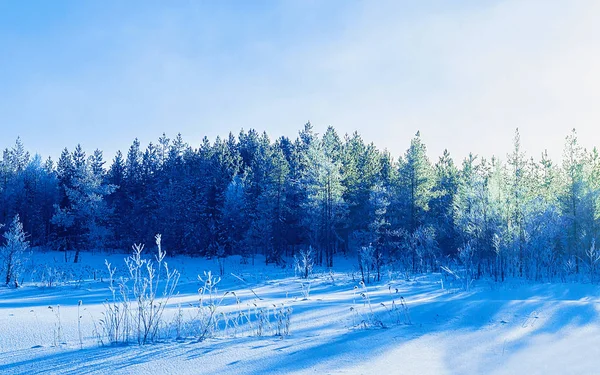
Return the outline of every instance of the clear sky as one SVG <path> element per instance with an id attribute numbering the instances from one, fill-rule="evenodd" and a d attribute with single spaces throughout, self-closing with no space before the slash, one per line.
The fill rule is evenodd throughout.
<path id="1" fill-rule="evenodd" d="M 320 133 L 331 124 L 342 134 L 358 131 L 364 139 L 397 155 L 405 151 L 414 132 L 419 129 L 434 161 L 445 147 L 459 160 L 470 151 L 487 156 L 494 154 L 506 158 L 516 126 L 520 128 L 523 145 L 529 155 L 537 156 L 545 147 L 559 160 L 564 138 L 574 126 L 586 148 L 600 143 L 600 0 L 429 1 L 371 0 L 210 1 L 0 0 L 0 147 L 10 146 L 19 135 L 29 150 L 56 157 L 65 145 L 71 149 L 80 142 L 88 152 L 99 147 L 110 158 L 118 148 L 125 151 L 136 136 L 145 145 L 165 132 L 172 137 L 179 131 L 195 147 L 204 136 L 213 137 L 250 128 L 267 131 L 273 138 L 282 135 L 294 137 L 308 119 Z"/>

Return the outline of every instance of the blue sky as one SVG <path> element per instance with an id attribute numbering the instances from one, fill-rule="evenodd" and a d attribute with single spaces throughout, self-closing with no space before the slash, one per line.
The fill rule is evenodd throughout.
<path id="1" fill-rule="evenodd" d="M 577 128 L 584 146 L 591 147 L 598 138 L 600 74 L 600 3 L 593 1 L 386 1 L 299 0 L 295 1 L 32 1 L 0 0 L 0 133 L 6 148 L 20 135 L 29 150 L 56 157 L 62 148 L 81 144 L 89 151 L 100 147 L 110 158 L 117 149 L 126 150 L 136 136 L 145 144 L 158 138 L 163 131 L 172 136 L 179 132 L 194 146 L 206 135 L 210 138 L 243 128 L 265 130 L 274 137 L 282 135 L 293 137 L 308 119 L 320 133 L 331 124 L 342 134 L 357 131 L 366 139 L 398 156 L 408 146 L 410 137 L 419 129 L 434 159 L 446 148 L 460 160 L 469 150 L 479 154 L 504 156 L 510 149 L 514 128 L 520 127 L 524 148 L 535 157 L 546 147 L 555 158 L 560 158 L 563 140 L 573 126 Z"/>

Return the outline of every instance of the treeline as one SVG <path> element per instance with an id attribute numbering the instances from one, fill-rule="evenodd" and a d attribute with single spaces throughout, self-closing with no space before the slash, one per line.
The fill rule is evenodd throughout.
<path id="1" fill-rule="evenodd" d="M 332 126 L 320 137 L 308 122 L 295 140 L 284 137 L 271 141 L 267 135 L 251 130 L 211 142 L 206 137 L 196 149 L 186 143 L 180 135 L 171 140 L 164 135 L 143 150 L 136 139 L 124 156 L 119 151 L 107 166 L 99 149 L 88 156 L 79 145 L 72 151 L 65 149 L 57 162 L 29 156 L 20 140 L 3 154 L 0 173 L 0 222 L 9 223 L 18 214 L 33 246 L 73 251 L 77 262 L 79 251 L 93 249 L 126 249 L 139 242 L 152 243 L 155 233 L 163 233 L 163 246 L 171 252 L 216 257 L 239 254 L 248 259 L 262 253 L 268 262 L 280 263 L 300 249 L 313 247 L 317 263 L 332 267 L 335 253 L 354 255 L 369 246 L 377 265 L 388 261 L 413 272 L 434 270 L 455 260 L 470 268 L 475 276 L 490 275 L 498 279 L 514 276 L 536 279 L 560 277 L 594 271 L 598 261 L 594 245 L 599 229 L 600 156 L 595 148 L 588 152 L 578 144 L 575 129 L 566 139 L 563 162 L 555 165 L 544 153 L 539 160 L 527 157 L 521 148 L 518 130 L 506 161 L 470 155 L 457 165 L 446 151 L 432 164 L 418 132 L 399 159 L 364 142 L 358 133 L 340 138 Z"/>

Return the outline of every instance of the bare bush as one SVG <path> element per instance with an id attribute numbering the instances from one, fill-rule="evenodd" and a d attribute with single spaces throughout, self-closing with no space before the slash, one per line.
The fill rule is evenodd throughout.
<path id="1" fill-rule="evenodd" d="M 165 259 L 166 254 L 161 248 L 161 235 L 155 236 L 158 252 L 154 261 L 142 258 L 143 245 L 134 245 L 132 255 L 125 260 L 129 273 L 130 279 L 120 278 L 116 287 L 114 278 L 115 270 L 110 263 L 106 262 L 109 273 L 109 285 L 113 298 L 111 302 L 106 301 L 104 305 L 105 309 L 100 323 L 108 340 L 112 344 L 129 342 L 132 336 L 140 346 L 157 340 L 160 328 L 163 324 L 163 313 L 170 299 L 174 296 L 180 275 L 177 270 L 170 270 Z"/>

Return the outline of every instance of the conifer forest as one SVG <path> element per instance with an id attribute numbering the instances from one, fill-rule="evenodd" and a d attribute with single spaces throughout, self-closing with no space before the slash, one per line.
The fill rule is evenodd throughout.
<path id="1" fill-rule="evenodd" d="M 0 169 L 0 221 L 5 232 L 17 214 L 32 248 L 48 248 L 71 253 L 76 263 L 81 252 L 130 249 L 133 243 L 152 243 L 156 233 L 163 233 L 163 247 L 173 254 L 212 258 L 240 255 L 251 263 L 258 254 L 268 263 L 285 266 L 286 260 L 304 249 L 313 249 L 316 264 L 332 268 L 335 255 L 372 257 L 377 273 L 387 263 L 411 272 L 436 272 L 452 263 L 466 268 L 473 278 L 490 277 L 499 282 L 510 276 L 539 281 L 560 281 L 579 274 L 594 279 L 599 258 L 595 242 L 600 233 L 600 156 L 596 148 L 587 151 L 579 145 L 575 129 L 566 136 L 562 160 L 551 160 L 546 153 L 532 156 L 522 149 L 518 129 L 506 156 L 470 155 L 463 160 L 454 160 L 448 152 L 430 159 L 425 144 L 419 133 L 395 150 L 382 150 L 364 141 L 359 134 L 339 135 L 333 127 L 318 135 L 308 122 L 294 139 L 283 137 L 273 140 L 267 134 L 252 130 L 212 140 L 204 138 L 200 145 L 187 144 L 180 134 L 171 139 L 164 135 L 144 148 L 136 138 L 126 153 L 118 152 L 112 161 L 105 160 L 101 149 L 90 152 L 79 145 L 64 149 L 57 161 L 30 154 L 20 139 L 4 151 Z"/>

